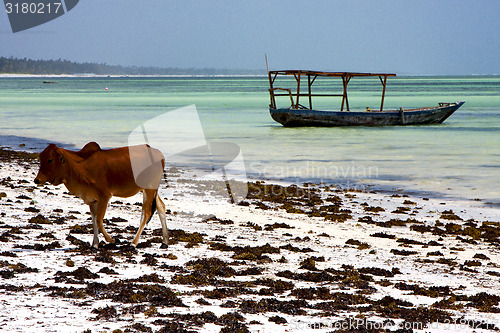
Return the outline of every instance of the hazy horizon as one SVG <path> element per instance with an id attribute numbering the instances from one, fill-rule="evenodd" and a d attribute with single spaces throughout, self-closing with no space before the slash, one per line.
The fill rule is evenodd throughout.
<path id="1" fill-rule="evenodd" d="M 281 1 L 266 1 L 256 0 L 236 3 L 226 0 L 206 2 L 190 0 L 182 2 L 152 0 L 144 3 L 128 0 L 85 0 L 78 3 L 73 9 L 57 19 L 25 31 L 12 33 L 6 12 L 0 13 L 0 56 L 22 58 L 53 60 L 62 59 L 80 63 L 87 62 L 120 66 L 175 68 L 204 68 L 266 71 L 264 53 L 268 56 L 270 69 L 286 69 L 293 68 L 330 71 L 391 72 L 403 75 L 500 75 L 500 39 L 497 35 L 500 30 L 500 22 L 497 18 L 500 8 L 500 0 L 423 0 L 419 1 L 397 0 L 371 1 L 367 0 L 337 1 L 320 0 L 311 2 L 297 0 Z"/>

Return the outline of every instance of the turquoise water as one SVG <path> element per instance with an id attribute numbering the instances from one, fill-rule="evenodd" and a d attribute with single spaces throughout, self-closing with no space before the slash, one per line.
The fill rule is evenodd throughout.
<path id="1" fill-rule="evenodd" d="M 15 148 L 21 143 L 27 143 L 27 148 L 39 149 L 48 142 L 58 142 L 80 147 L 89 141 L 97 141 L 104 147 L 127 146 L 129 133 L 142 123 L 166 112 L 195 103 L 207 139 L 233 142 L 240 145 L 248 174 L 252 177 L 285 179 L 299 183 L 310 181 L 332 183 L 347 187 L 364 188 L 369 185 L 377 189 L 401 189 L 424 196 L 453 197 L 495 203 L 500 203 L 500 77 L 467 76 L 463 77 L 403 77 L 389 78 L 384 109 L 432 106 L 440 102 L 466 101 L 465 105 L 441 125 L 393 127 L 301 128 L 284 128 L 269 117 L 268 81 L 266 77 L 221 78 L 0 78 L 0 145 L 9 145 Z M 380 80 L 376 79 L 352 79 L 350 85 L 350 109 L 378 108 L 381 90 Z M 314 107 L 334 109 L 340 105 L 340 99 L 331 98 L 315 101 Z M 331 91 L 327 82 L 318 80 L 315 84 L 317 91 Z M 43 84 L 41 80 L 56 80 L 58 84 Z M 293 82 L 288 81 L 279 86 L 293 87 Z M 287 102 L 285 98 L 277 102 L 284 106 Z"/>

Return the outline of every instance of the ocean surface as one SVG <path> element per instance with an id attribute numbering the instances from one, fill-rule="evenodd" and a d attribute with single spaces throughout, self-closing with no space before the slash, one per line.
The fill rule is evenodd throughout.
<path id="1" fill-rule="evenodd" d="M 0 145 L 13 148 L 40 151 L 50 142 L 60 143 L 68 147 L 80 148 L 87 142 L 96 140 L 103 148 L 128 145 L 131 132 L 148 122 L 166 130 L 171 138 L 176 137 L 176 128 L 190 128 L 208 142 L 229 142 L 239 146 L 248 178 L 285 180 L 300 184 L 307 182 L 335 184 L 347 188 L 382 190 L 400 190 L 422 196 L 470 200 L 474 204 L 500 204 L 500 76 L 468 76 L 464 77 L 389 77 L 384 109 L 432 106 L 440 102 L 466 101 L 464 105 L 442 124 L 421 126 L 318 128 L 285 128 L 271 119 L 268 109 L 269 100 L 267 77 L 64 77 L 47 78 L 0 77 Z M 380 103 L 381 85 L 378 78 L 353 78 L 349 86 L 350 109 L 378 108 Z M 184 107 L 195 105 L 198 116 L 177 125 L 173 118 L 154 118 Z M 326 98 L 314 102 L 316 108 L 339 109 L 340 98 Z M 318 80 L 313 87 L 319 92 L 339 92 L 340 85 Z M 293 81 L 283 81 L 279 86 L 289 88 L 295 87 Z M 284 98 L 277 103 L 286 106 L 289 102 Z M 58 83 L 43 83 L 44 79 Z"/>

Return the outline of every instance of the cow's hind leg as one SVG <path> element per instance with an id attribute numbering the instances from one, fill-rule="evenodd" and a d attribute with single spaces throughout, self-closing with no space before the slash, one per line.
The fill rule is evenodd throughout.
<path id="1" fill-rule="evenodd" d="M 144 229 L 146 224 L 151 218 L 153 213 L 156 208 L 156 202 L 157 190 L 145 189 L 143 191 L 143 204 L 142 209 L 141 220 L 139 228 L 135 237 L 132 243 L 133 246 L 137 246 L 140 236 Z"/>
<path id="2" fill-rule="evenodd" d="M 169 239 L 168 230 L 166 222 L 166 216 L 165 205 L 161 199 L 159 193 L 157 193 L 156 198 L 156 205 L 161 223 L 162 227 L 163 241 L 161 247 L 162 248 L 166 248 L 168 247 Z"/>

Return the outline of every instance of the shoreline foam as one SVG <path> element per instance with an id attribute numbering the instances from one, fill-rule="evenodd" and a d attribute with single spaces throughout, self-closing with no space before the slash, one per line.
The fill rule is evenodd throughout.
<path id="1" fill-rule="evenodd" d="M 401 193 L 397 196 L 357 191 L 345 191 L 332 187 L 281 187 L 266 183 L 256 184 L 243 205 L 230 205 L 215 185 L 200 183 L 180 171 L 170 175 L 169 187 L 162 187 L 161 194 L 171 212 L 167 220 L 172 242 L 168 250 L 160 250 L 155 238 L 160 225 L 156 216 L 145 229 L 138 251 L 127 252 L 125 248 L 104 246 L 96 253 L 80 242 L 89 243 L 92 237 L 87 206 L 66 191 L 63 186 L 35 186 L 32 182 L 38 168 L 31 155 L 5 154 L 0 159 L 0 211 L 0 264 L 1 278 L 0 327 L 5 330 L 94 331 L 146 327 L 156 331 L 165 327 L 208 332 L 233 331 L 237 328 L 269 332 L 301 331 L 328 332 L 352 321 L 360 327 L 348 327 L 352 333 L 372 325 L 386 325 L 392 329 L 414 323 L 427 323 L 426 332 L 472 332 L 493 332 L 489 328 L 500 327 L 498 312 L 500 299 L 500 253 L 498 241 L 492 242 L 473 233 L 488 222 L 498 222 L 499 210 L 464 206 L 459 203 L 411 197 Z M 129 241 L 139 221 L 141 196 L 125 199 L 113 197 L 108 209 L 106 228 L 114 237 L 118 234 Z M 425 231 L 425 227 L 443 229 L 442 234 Z M 457 326 L 462 315 L 471 325 Z M 162 294 L 148 295 L 149 289 L 164 290 Z M 500 224 L 492 224 L 492 230 L 500 229 Z M 315 207 L 317 214 L 306 213 Z"/>

